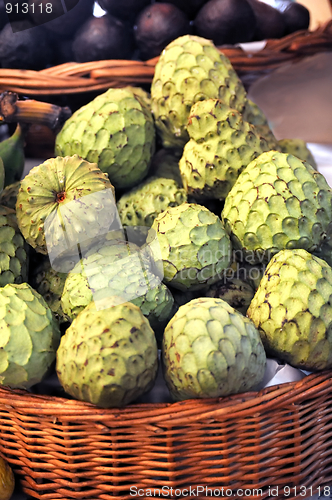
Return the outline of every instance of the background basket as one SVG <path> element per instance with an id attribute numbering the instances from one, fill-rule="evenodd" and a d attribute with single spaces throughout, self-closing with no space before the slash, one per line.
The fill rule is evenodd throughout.
<path id="1" fill-rule="evenodd" d="M 96 61 L 84 63 L 68 63 L 38 71 L 7 69 L 1 69 L 0 80 L 0 90 L 11 90 L 29 96 L 53 96 L 106 90 L 110 87 L 132 85 L 151 84 L 158 57 L 144 62 L 131 60 L 116 60 Z M 251 53 L 245 51 L 239 46 L 224 46 L 220 49 L 230 60 L 235 70 L 248 85 L 258 77 L 267 73 L 287 63 L 298 61 L 304 57 L 319 52 L 332 50 L 332 19 L 328 23 L 314 31 L 305 30 L 296 32 L 277 40 L 268 40 L 265 48 L 257 52 Z"/>
<path id="2" fill-rule="evenodd" d="M 180 490 L 200 486 L 212 489 L 232 489 L 238 499 L 237 489 L 248 490 L 245 498 L 302 498 L 324 491 L 324 485 L 332 486 L 332 371 L 307 376 L 299 382 L 270 387 L 258 393 L 250 392 L 226 398 L 206 400 L 192 400 L 171 404 L 139 404 L 113 410 L 99 409 L 89 404 L 66 399 L 34 395 L 24 391 L 0 388 L 0 451 L 20 477 L 25 494 L 42 500 L 56 500 L 81 499 L 98 500 L 133 499 L 132 491 L 166 487 Z M 278 496 L 268 493 L 271 486 L 278 487 Z M 201 500 L 212 497 L 203 490 L 198 496 Z M 198 498 L 190 495 L 185 498 Z"/>

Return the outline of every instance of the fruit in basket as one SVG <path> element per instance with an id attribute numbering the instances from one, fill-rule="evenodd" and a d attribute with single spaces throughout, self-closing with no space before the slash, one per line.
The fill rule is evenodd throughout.
<path id="1" fill-rule="evenodd" d="M 255 126 L 256 131 L 261 137 L 265 139 L 268 145 L 269 150 L 276 150 L 280 151 L 281 149 L 269 125 L 267 118 L 257 104 L 252 101 L 248 99 L 246 105 L 245 109 L 243 113 L 243 120 L 244 120 Z"/>
<path id="2" fill-rule="evenodd" d="M 157 3 L 148 6 L 140 12 L 135 22 L 134 31 L 135 40 L 140 52 L 141 58 L 144 60 L 159 56 L 166 45 L 176 38 L 191 32 L 191 28 L 189 20 L 184 12 L 171 3 Z"/>
<path id="3" fill-rule="evenodd" d="M 207 99 L 197 102 L 192 106 L 188 120 L 187 131 L 191 140 L 184 147 L 183 154 L 179 162 L 179 166 L 184 186 L 188 194 L 198 200 L 205 199 L 225 199 L 241 171 L 255 158 L 269 149 L 266 141 L 258 135 L 254 126 L 243 120 L 242 115 L 219 99 Z"/>
<path id="4" fill-rule="evenodd" d="M 170 4 L 171 3 L 175 5 L 189 17 L 189 19 L 194 19 L 195 16 L 199 10 L 207 0 L 189 0 L 191 1 L 185 0 L 168 0 Z M 157 2 L 158 2 L 163 0 L 157 0 Z"/>
<path id="5" fill-rule="evenodd" d="M 0 336 L 1 350 L 0 383 L 13 388 L 29 388 L 43 379 L 55 359 L 55 354 L 60 341 L 60 330 L 52 312 L 42 297 L 26 283 L 17 285 L 9 284 L 0 289 Z"/>
<path id="6" fill-rule="evenodd" d="M 325 240 L 329 224 L 332 218 L 332 192 L 322 174 L 318 173 L 313 167 L 292 155 L 275 151 L 271 151 L 262 154 L 248 165 L 246 169 L 241 173 L 227 197 L 222 213 L 222 217 L 227 231 L 231 238 L 234 249 L 239 251 L 239 258 L 246 260 L 251 264 L 258 263 L 267 263 L 276 252 L 285 249 L 302 248 L 310 252 L 317 252 Z"/>
<path id="7" fill-rule="evenodd" d="M 210 98 L 219 98 L 223 100 L 231 107 L 242 112 L 246 104 L 246 92 L 241 81 L 235 72 L 228 58 L 218 51 L 211 41 L 194 35 L 186 35 L 171 42 L 163 51 L 156 65 L 154 76 L 151 87 L 151 96 L 152 100 L 151 107 L 155 120 L 155 124 L 162 141 L 164 147 L 182 149 L 189 138 L 186 128 L 191 107 L 195 102 Z"/>
<path id="8" fill-rule="evenodd" d="M 317 165 L 313 156 L 310 150 L 309 150 L 305 141 L 300 139 L 283 139 L 278 141 L 279 146 L 282 152 L 291 154 L 308 163 L 317 170 Z"/>
<path id="9" fill-rule="evenodd" d="M 284 7 L 282 7 L 282 11 L 286 26 L 285 35 L 301 30 L 306 30 L 309 28 L 310 20 L 310 11 L 303 4 L 296 2 L 290 2 Z"/>
<path id="10" fill-rule="evenodd" d="M 154 177 L 150 177 L 136 187 L 122 195 L 117 203 L 117 207 L 120 220 L 123 226 L 151 226 L 155 218 L 169 207 L 178 206 L 187 201 L 187 196 L 185 190 L 179 187 L 175 180 L 171 179 Z"/>
<path id="11" fill-rule="evenodd" d="M 256 20 L 256 28 L 253 36 L 253 40 L 278 39 L 283 37 L 286 29 L 286 25 L 284 17 L 280 11 L 272 6 L 260 0 L 247 0 L 253 10 Z"/>
<path id="12" fill-rule="evenodd" d="M 245 0 L 209 0 L 199 11 L 194 21 L 195 31 L 197 35 L 211 39 L 217 45 L 234 44 L 242 42 L 248 42 L 252 40 L 256 26 L 256 18 L 253 10 L 250 4 Z"/>
<path id="13" fill-rule="evenodd" d="M 3 161 L 5 172 L 5 187 L 15 182 L 20 181 L 23 173 L 25 161 L 24 146 L 24 133 L 22 129 L 22 126 L 18 123 L 14 132 L 12 136 L 5 140 L 0 143 L 0 157 Z"/>
<path id="14" fill-rule="evenodd" d="M 155 148 L 155 130 L 152 116 L 149 109 L 141 98 L 137 97 L 128 89 L 122 89 L 110 88 L 109 90 L 98 96 L 92 101 L 75 112 L 66 122 L 56 138 L 55 151 L 57 155 L 64 156 L 76 154 L 91 162 L 96 162 L 101 170 L 107 173 L 112 184 L 119 189 L 129 188 L 140 182 L 147 174 Z"/>
<path id="15" fill-rule="evenodd" d="M 203 206 L 195 204 L 184 203 L 176 207 L 171 207 L 157 216 L 152 225 L 151 237 L 156 233 L 159 242 L 164 271 L 164 282 L 180 290 L 199 290 L 219 280 L 225 269 L 229 266 L 231 257 L 231 245 L 230 240 L 221 221 L 218 217 Z"/>
<path id="16" fill-rule="evenodd" d="M 251 320 L 245 317 L 221 299 L 208 297 L 195 299 L 180 308 L 167 325 L 164 333 L 162 355 L 166 383 L 174 399 L 179 400 L 194 398 L 200 398 L 219 397 L 247 391 L 256 387 L 263 379 L 266 362 L 266 357 L 262 342 L 258 331 Z"/>
<path id="17" fill-rule="evenodd" d="M 108 241 L 103 241 L 95 245 L 87 251 L 81 260 L 69 274 L 66 279 L 61 299 L 62 308 L 66 316 L 71 320 L 75 318 L 91 301 L 95 301 L 97 305 L 102 301 L 106 301 L 108 297 L 118 296 L 137 305 L 148 319 L 152 327 L 159 330 L 169 318 L 173 304 L 173 298 L 171 293 L 165 285 L 160 282 L 160 278 L 154 273 L 148 246 L 141 248 L 134 244 L 127 241 L 112 239 Z"/>
<path id="18" fill-rule="evenodd" d="M 132 33 L 129 27 L 120 20 L 108 14 L 98 18 L 91 16 L 79 29 L 76 33 L 73 40 L 72 47 L 75 62 L 83 62 L 114 59 L 131 59 L 134 51 L 134 41 Z"/>
<path id="19" fill-rule="evenodd" d="M 157 374 L 158 363 L 156 339 L 148 321 L 138 307 L 130 303 L 117 304 L 116 297 L 112 306 L 102 310 L 98 310 L 94 302 L 90 303 L 75 319 L 62 338 L 57 354 L 56 370 L 61 384 L 66 392 L 77 399 L 89 402 L 105 408 L 122 407 L 130 403 L 152 388 Z"/>
<path id="20" fill-rule="evenodd" d="M 19 190 L 20 185 L 20 181 L 18 181 L 5 187 L 1 193 L 0 191 L 0 205 L 4 206 L 11 209 L 15 210 L 16 208 L 17 195 Z M 1 159 L 0 162 L 1 164 Z M 1 166 L 0 169 L 1 171 Z"/>
<path id="21" fill-rule="evenodd" d="M 174 179 L 178 185 L 178 186 L 183 187 L 181 176 L 178 163 L 182 155 L 182 151 L 168 149 L 164 148 L 166 149 L 161 149 L 153 156 L 149 172 L 150 175 L 162 178 Z"/>
<path id="22" fill-rule="evenodd" d="M 10 500 L 14 492 L 15 484 L 15 480 L 13 472 L 7 461 L 0 457 L 0 496 L 1 500 Z"/>
<path id="23" fill-rule="evenodd" d="M 261 281 L 247 313 L 259 330 L 265 347 L 268 353 L 296 367 L 312 371 L 332 368 L 332 341 L 330 333 L 332 326 L 332 308 L 331 304 L 332 290 L 332 269 L 325 261 L 309 253 L 303 249 L 294 249 L 290 250 L 282 250 L 272 258 Z"/>
<path id="24" fill-rule="evenodd" d="M 114 190 L 106 174 L 101 171 L 96 164 L 85 161 L 77 155 L 51 158 L 31 169 L 22 181 L 17 198 L 16 210 L 19 227 L 26 241 L 40 253 L 59 256 L 76 255 L 77 251 L 77 244 L 88 238 L 93 238 L 106 231 L 112 223 L 115 213 Z"/>
<path id="25" fill-rule="evenodd" d="M 98 2 L 102 9 L 118 18 L 126 21 L 133 22 L 138 13 L 146 7 L 150 2 L 150 0 L 121 0 L 123 1 L 115 0 L 99 0 Z"/>
<path id="26" fill-rule="evenodd" d="M 245 280 L 238 278 L 227 278 L 225 275 L 225 278 L 212 285 L 206 290 L 204 295 L 208 297 L 218 298 L 223 300 L 242 314 L 246 315 L 247 310 L 254 296 L 255 291 L 251 285 Z"/>
<path id="27" fill-rule="evenodd" d="M 27 281 L 28 273 L 28 249 L 23 237 L 18 228 L 15 211 L 0 205 L 0 288 L 8 284 L 16 283 L 18 284 Z"/>

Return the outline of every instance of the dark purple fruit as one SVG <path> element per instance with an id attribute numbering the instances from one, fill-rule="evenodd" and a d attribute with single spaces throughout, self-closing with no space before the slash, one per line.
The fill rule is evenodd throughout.
<path id="1" fill-rule="evenodd" d="M 92 17 L 83 25 L 75 35 L 72 47 L 74 57 L 76 62 L 85 62 L 97 60 L 118 59 L 131 59 L 134 47 L 132 30 L 126 24 L 111 15 L 107 14 L 99 18 Z"/>
<path id="2" fill-rule="evenodd" d="M 100 7 L 110 14 L 120 19 L 133 22 L 141 10 L 150 4 L 150 0 L 98 0 Z"/>
<path id="3" fill-rule="evenodd" d="M 4 0 L 0 0 L 0 30 L 9 22 L 8 15 L 7 17 L 6 10 Z"/>
<path id="4" fill-rule="evenodd" d="M 256 19 L 256 28 L 253 39 L 254 40 L 277 39 L 283 37 L 286 27 L 284 18 L 282 14 L 278 10 L 267 4 L 259 0 L 247 0 L 254 12 Z"/>
<path id="5" fill-rule="evenodd" d="M 308 9 L 303 5 L 299 3 L 290 3 L 283 12 L 283 15 L 286 26 L 285 34 L 289 34 L 295 32 L 299 30 L 307 30 L 309 26 L 310 22 L 310 13 Z"/>
<path id="6" fill-rule="evenodd" d="M 49 4 L 49 0 L 38 0 L 38 6 L 35 0 L 29 0 L 31 12 L 33 3 L 35 7 L 34 11 L 31 15 L 35 24 L 44 26 L 48 30 L 65 38 L 71 38 L 79 28 L 93 13 L 94 0 L 65 0 L 67 11 L 65 14 L 61 1 L 52 1 L 52 12 L 47 12 L 47 4 Z"/>
<path id="7" fill-rule="evenodd" d="M 209 0 L 200 10 L 197 15 L 194 22 L 195 30 L 196 34 L 202 37 L 210 39 L 217 45 L 241 43 L 252 41 L 256 26 L 256 19 L 253 10 L 247 0 Z"/>
<path id="8" fill-rule="evenodd" d="M 189 20 L 185 14 L 174 5 L 170 3 L 155 3 L 145 8 L 138 17 L 134 27 L 134 32 L 136 43 L 142 59 L 149 59 L 160 55 L 162 51 L 171 41 L 180 36 L 187 34 L 191 31 Z"/>
<path id="9" fill-rule="evenodd" d="M 189 19 L 194 19 L 196 15 L 199 10 L 208 0 L 169 0 L 169 3 L 172 3 L 187 15 Z M 157 0 L 157 2 L 158 2 L 163 0 Z"/>
<path id="10" fill-rule="evenodd" d="M 52 59 L 51 48 L 44 30 L 40 27 L 35 27 L 27 21 L 17 21 L 17 22 L 6 25 L 0 33 L 0 66 L 4 68 L 27 69 L 38 70 L 42 69 L 51 64 Z"/>

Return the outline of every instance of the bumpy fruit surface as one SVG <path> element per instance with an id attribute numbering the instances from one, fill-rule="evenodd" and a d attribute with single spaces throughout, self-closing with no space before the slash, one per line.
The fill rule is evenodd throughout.
<path id="1" fill-rule="evenodd" d="M 19 227 L 26 241 L 40 253 L 46 254 L 58 249 L 62 249 L 67 241 L 70 241 L 68 251 L 70 252 L 73 244 L 73 250 L 77 251 L 76 242 L 103 231 L 111 225 L 115 212 L 113 203 L 108 193 L 114 194 L 114 189 L 106 174 L 101 171 L 96 164 L 87 162 L 75 154 L 74 156 L 52 158 L 32 169 L 22 181 L 17 198 L 16 209 Z M 48 237 L 46 242 L 45 231 L 45 220 L 48 228 Z"/>
<path id="2" fill-rule="evenodd" d="M 261 281 L 247 313 L 259 330 L 265 347 L 268 353 L 294 366 L 312 371 L 332 368 L 332 340 L 331 336 L 332 326 L 332 268 L 324 261 L 301 249 L 294 250 L 282 250 L 272 258 Z"/>
<path id="3" fill-rule="evenodd" d="M 278 141 L 278 144 L 282 152 L 291 154 L 308 163 L 317 170 L 317 165 L 315 160 L 310 150 L 309 150 L 305 141 L 300 139 L 283 139 Z"/>
<path id="4" fill-rule="evenodd" d="M 55 354 L 60 341 L 60 331 L 57 323 L 50 309 L 42 297 L 26 283 L 18 285 L 7 285 L 0 289 L 0 329 L 1 333 L 0 340 L 1 355 L 0 360 L 0 383 L 13 388 L 29 388 L 42 380 L 47 373 L 55 358 Z"/>
<path id="5" fill-rule="evenodd" d="M 251 285 L 245 281 L 238 278 L 226 278 L 226 275 L 225 278 L 212 285 L 205 291 L 205 295 L 208 297 L 220 298 L 242 314 L 245 315 L 254 295 L 255 291 Z"/>
<path id="6" fill-rule="evenodd" d="M 56 138 L 55 150 L 57 155 L 64 156 L 78 155 L 90 162 L 97 163 L 100 169 L 108 174 L 110 180 L 116 188 L 129 188 L 141 181 L 147 174 L 151 159 L 155 149 L 155 132 L 152 115 L 148 106 L 141 97 L 136 97 L 130 89 L 116 89 L 112 88 L 98 96 L 92 101 L 75 112 L 66 122 Z"/>
<path id="7" fill-rule="evenodd" d="M 150 169 L 149 171 L 149 175 L 162 178 L 174 179 L 181 188 L 183 185 L 179 168 L 179 161 L 182 155 L 182 151 L 181 150 L 162 148 L 153 156 Z"/>
<path id="8" fill-rule="evenodd" d="M 5 173 L 4 168 L 3 162 L 1 158 L 0 159 L 0 195 L 2 191 L 4 186 Z"/>
<path id="9" fill-rule="evenodd" d="M 10 209 L 0 205 L 0 288 L 8 284 L 16 283 L 18 284 L 27 281 L 28 275 L 28 250 L 23 237 L 18 228 L 16 216 L 14 211 Z"/>
<path id="10" fill-rule="evenodd" d="M 97 302 L 113 296 L 123 297 L 140 308 L 151 324 L 152 328 L 157 329 L 169 319 L 173 304 L 173 298 L 171 293 L 167 288 L 152 271 L 152 267 L 150 259 L 150 254 L 131 243 L 119 240 L 108 242 L 92 247 L 66 278 L 61 300 L 62 308 L 67 317 L 72 320 L 93 300 Z"/>
<path id="11" fill-rule="evenodd" d="M 266 362 L 266 355 L 258 332 L 253 323 L 222 300 L 217 298 L 198 298 L 181 307 L 168 324 L 164 333 L 163 348 L 162 352 L 165 369 L 165 380 L 174 399 L 181 400 L 192 398 L 199 398 L 218 397 L 250 390 L 262 381 Z"/>
<path id="12" fill-rule="evenodd" d="M 256 132 L 266 141 L 268 146 L 268 150 L 274 150 L 281 151 L 280 146 L 271 129 L 268 122 L 267 118 L 257 104 L 252 101 L 248 99 L 245 108 L 243 112 L 243 120 L 244 120 L 255 126 Z"/>
<path id="13" fill-rule="evenodd" d="M 197 102 L 192 106 L 188 120 L 187 131 L 191 139 L 185 146 L 179 164 L 183 184 L 188 194 L 198 200 L 215 198 L 220 200 L 225 198 L 243 169 L 254 159 L 269 148 L 265 140 L 260 137 L 253 126 L 242 120 L 242 115 L 219 99 L 207 99 Z"/>
<path id="14" fill-rule="evenodd" d="M 194 35 L 185 35 L 174 40 L 165 48 L 157 62 L 151 88 L 151 94 L 152 102 L 151 106 L 157 128 L 160 134 L 164 147 L 182 148 L 189 138 L 186 129 L 187 121 L 191 107 L 195 102 L 210 98 L 219 98 L 225 101 L 229 106 L 242 112 L 246 102 L 246 93 L 242 83 L 227 57 L 218 51 L 211 41 Z"/>
<path id="15" fill-rule="evenodd" d="M 169 207 L 177 206 L 187 201 L 187 196 L 185 190 L 179 187 L 175 180 L 165 178 L 151 177 L 136 187 L 122 195 L 117 204 L 117 208 L 121 223 L 125 226 L 146 226 L 151 227 L 155 218 Z"/>
<path id="16" fill-rule="evenodd" d="M 252 264 L 268 262 L 272 256 L 280 250 L 285 249 L 303 248 L 310 252 L 315 252 L 320 246 L 326 237 L 327 226 L 332 219 L 332 192 L 322 174 L 318 173 L 314 168 L 292 155 L 271 151 L 261 155 L 252 162 L 248 166 L 240 175 L 226 199 L 222 216 L 227 231 L 230 235 L 234 247 L 238 252 L 238 257 L 246 260 Z"/>
<path id="17" fill-rule="evenodd" d="M 98 311 L 93 301 L 75 319 L 62 338 L 60 346 L 57 352 L 57 361 L 56 368 L 59 379 L 66 392 L 75 398 L 92 403 L 105 408 L 114 407 L 121 407 L 133 401 L 153 387 L 157 373 L 158 363 L 156 339 L 148 321 L 136 305 L 129 303 L 124 303 Z"/>
<path id="18" fill-rule="evenodd" d="M 17 196 L 20 186 L 20 181 L 19 181 L 5 187 L 3 191 L 1 192 L 0 197 L 0 205 L 5 206 L 14 210 L 16 209 L 16 206 Z"/>
<path id="19" fill-rule="evenodd" d="M 200 205 L 185 203 L 177 207 L 171 207 L 157 217 L 151 228 L 156 231 L 160 247 L 164 270 L 164 282 L 180 290 L 198 290 L 217 281 L 222 273 L 229 266 L 231 255 L 231 245 L 230 240 L 220 219 L 206 208 Z"/>

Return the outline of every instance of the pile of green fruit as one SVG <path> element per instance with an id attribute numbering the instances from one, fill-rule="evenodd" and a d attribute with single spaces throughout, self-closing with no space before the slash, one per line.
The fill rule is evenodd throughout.
<path id="1" fill-rule="evenodd" d="M 81 0 L 65 13 L 61 2 L 54 3 L 43 0 L 36 6 L 33 0 L 21 1 L 15 4 L 0 0 L 0 67 L 38 70 L 71 61 L 82 62 L 113 59 L 138 59 L 145 60 L 158 56 L 168 43 L 183 35 L 192 34 L 211 39 L 217 46 L 269 39 L 277 39 L 299 30 L 307 30 L 310 22 L 310 14 L 307 8 L 300 3 L 289 0 L 284 0 L 274 8 L 261 0 L 168 0 L 167 2 L 159 0 L 98 0 L 104 14 L 96 18 L 95 4 L 94 0 Z"/>
<path id="2" fill-rule="evenodd" d="M 45 378 L 55 367 L 60 383 L 69 396 L 104 407 L 120 407 L 134 401 L 153 387 L 158 369 L 158 346 L 167 386 L 174 400 L 223 396 L 255 389 L 263 380 L 267 354 L 303 369 L 314 371 L 332 368 L 332 192 L 303 141 L 276 139 L 262 111 L 247 98 L 246 91 L 227 58 L 208 39 L 186 34 L 170 43 L 159 57 L 149 95 L 140 88 L 109 89 L 68 117 L 56 138 L 55 155 L 30 171 L 19 183 L 7 185 L 0 196 L 0 383 L 8 387 L 28 389 Z M 0 166 L 0 183 L 11 177 L 6 155 Z M 9 147 L 5 141 L 0 144 L 0 153 Z"/>

